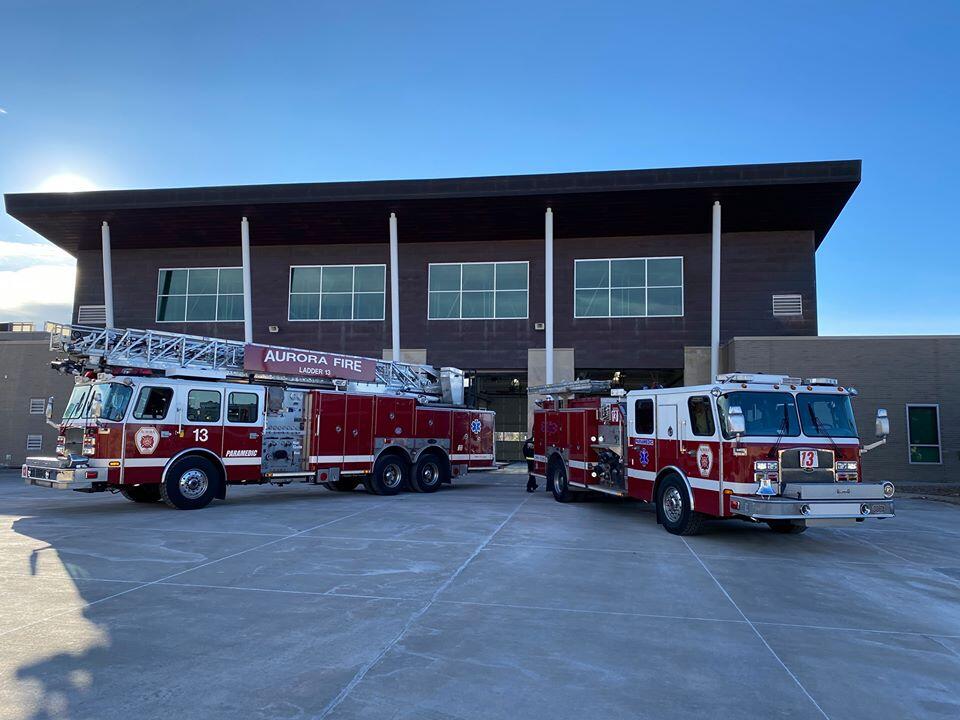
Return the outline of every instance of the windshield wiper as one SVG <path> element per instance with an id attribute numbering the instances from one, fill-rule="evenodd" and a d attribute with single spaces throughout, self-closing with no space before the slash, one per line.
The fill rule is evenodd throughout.
<path id="1" fill-rule="evenodd" d="M 771 459 L 775 457 L 776 451 L 783 437 L 789 428 L 789 419 L 787 405 L 783 404 L 784 411 L 776 441 L 769 451 L 768 456 Z"/>
<path id="2" fill-rule="evenodd" d="M 813 408 L 812 404 L 808 404 L 808 413 L 817 432 L 829 440 L 835 453 L 839 451 L 839 447 L 835 441 L 818 419 Z"/>

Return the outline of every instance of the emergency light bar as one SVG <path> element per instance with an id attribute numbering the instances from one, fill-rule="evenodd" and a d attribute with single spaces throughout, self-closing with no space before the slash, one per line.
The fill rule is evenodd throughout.
<path id="1" fill-rule="evenodd" d="M 745 383 L 775 385 L 800 385 L 802 379 L 795 377 L 767 374 L 734 372 L 734 373 L 721 374 L 717 376 L 717 381 L 721 383 Z"/>

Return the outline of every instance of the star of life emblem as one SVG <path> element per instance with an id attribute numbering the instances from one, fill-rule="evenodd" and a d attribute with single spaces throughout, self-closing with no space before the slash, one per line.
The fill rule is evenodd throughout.
<path id="1" fill-rule="evenodd" d="M 471 423 L 470 427 L 472 432 L 475 434 L 479 434 L 481 430 L 482 426 L 480 419 L 474 419 Z"/>
<path id="2" fill-rule="evenodd" d="M 647 448 L 642 448 L 639 455 L 639 460 L 641 465 L 645 467 L 649 464 L 650 457 Z"/>

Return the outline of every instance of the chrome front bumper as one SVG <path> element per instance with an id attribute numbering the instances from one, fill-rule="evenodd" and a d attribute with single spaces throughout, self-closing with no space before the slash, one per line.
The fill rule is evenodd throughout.
<path id="1" fill-rule="evenodd" d="M 895 516 L 894 500 L 882 498 L 849 500 L 825 500 L 817 499 L 801 500 L 790 498 L 731 495 L 730 500 L 731 514 L 758 520 L 822 520 L 845 519 L 888 518 Z"/>
<path id="2" fill-rule="evenodd" d="M 61 461 L 57 458 L 28 458 L 27 463 L 22 466 L 21 473 L 25 484 L 62 490 L 69 489 L 82 490 L 92 488 L 95 483 L 107 481 L 107 468 L 93 468 L 84 466 L 65 468 L 60 466 Z"/>

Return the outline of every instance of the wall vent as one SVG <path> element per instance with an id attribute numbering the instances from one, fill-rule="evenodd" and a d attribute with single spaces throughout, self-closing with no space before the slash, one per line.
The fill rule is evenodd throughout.
<path id="1" fill-rule="evenodd" d="M 43 436 L 39 434 L 28 434 L 26 437 L 26 451 L 38 451 L 42 450 L 42 444 Z"/>
<path id="2" fill-rule="evenodd" d="M 46 400 L 43 398 L 30 398 L 29 403 L 29 414 L 44 414 L 46 407 Z"/>
<path id="3" fill-rule="evenodd" d="M 105 305 L 81 305 L 78 310 L 77 319 L 78 324 L 83 325 L 106 325 Z"/>
<path id="4" fill-rule="evenodd" d="M 782 295 L 772 295 L 772 308 L 774 317 L 802 317 L 803 313 L 802 296 L 799 294 L 786 294 Z"/>

